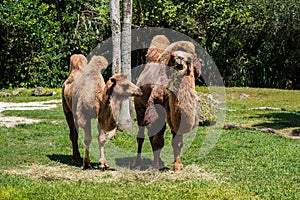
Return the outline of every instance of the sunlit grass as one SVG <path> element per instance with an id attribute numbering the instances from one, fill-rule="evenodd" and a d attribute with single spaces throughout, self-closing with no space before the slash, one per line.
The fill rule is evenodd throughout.
<path id="1" fill-rule="evenodd" d="M 21 88 L 17 88 L 13 90 L 5 89 L 1 91 L 3 91 L 11 94 L 11 96 L 7 97 L 0 96 L 0 102 L 28 102 L 41 101 L 45 101 L 55 99 L 60 99 L 61 97 L 62 89 L 60 88 L 54 88 L 56 89 L 50 88 L 45 88 L 46 91 L 50 90 L 55 92 L 55 94 L 51 96 L 32 96 L 31 93 L 34 89 L 35 88 L 29 89 Z M 15 95 L 13 95 L 13 91 L 19 91 L 17 90 L 23 91 L 19 93 L 21 94 Z"/>
<path id="2" fill-rule="evenodd" d="M 280 131 L 296 131 L 299 127 L 300 100 L 299 91 L 292 91 L 249 88 L 226 88 L 227 108 L 236 111 L 227 111 L 225 122 L 250 126 L 260 126 L 273 128 L 279 131 L 279 135 L 241 129 L 223 130 L 217 127 L 198 127 L 195 137 L 191 137 L 191 143 L 185 142 L 185 150 L 182 154 L 182 158 L 185 168 L 183 173 L 175 173 L 171 170 L 165 172 L 155 171 L 140 171 L 136 172 L 128 169 L 134 158 L 136 147 L 136 131 L 117 133 L 115 138 L 107 142 L 106 155 L 114 170 L 103 172 L 97 169 L 98 156 L 96 120 L 93 124 L 93 151 L 91 159 L 94 170 L 81 171 L 81 163 L 72 163 L 71 158 L 72 150 L 69 138 L 69 132 L 60 103 L 56 109 L 45 111 L 40 110 L 32 111 L 6 111 L 1 114 L 20 116 L 43 120 L 39 123 L 22 125 L 11 128 L 0 127 L 0 199 L 136 199 L 270 199 L 299 199 L 300 165 L 300 158 L 299 154 L 300 140 L 282 136 Z M 144 170 L 150 165 L 153 158 L 149 141 L 146 137 L 143 152 L 143 160 L 146 164 Z M 167 159 L 168 155 L 172 156 L 171 147 L 171 135 L 168 129 L 165 135 L 165 150 L 167 166 L 172 168 L 172 162 Z M 249 110 L 247 109 L 261 106 L 286 108 L 286 111 L 271 111 Z M 42 97 L 28 97 L 28 99 L 18 96 L 8 101 L 30 101 L 34 99 L 43 100 Z M 83 132 L 81 129 L 79 143 L 81 155 L 84 153 Z M 203 154 L 205 144 L 211 145 L 211 150 Z M 49 98 L 59 99 L 61 94 L 57 96 Z M 208 141 L 209 137 L 216 140 Z M 205 92 L 205 88 L 198 89 Z"/>

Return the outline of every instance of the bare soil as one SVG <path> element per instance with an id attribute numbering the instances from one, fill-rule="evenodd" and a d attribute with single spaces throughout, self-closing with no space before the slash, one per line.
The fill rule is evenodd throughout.
<path id="1" fill-rule="evenodd" d="M 4 116 L 1 112 L 2 112 L 6 110 L 48 110 L 57 107 L 57 103 L 61 102 L 61 100 L 48 100 L 50 101 L 33 102 L 21 103 L 1 102 L 0 102 L 0 126 L 13 127 L 19 124 L 28 124 L 37 123 L 41 121 L 42 120 L 36 119 L 32 119 L 23 117 L 11 116 Z"/>

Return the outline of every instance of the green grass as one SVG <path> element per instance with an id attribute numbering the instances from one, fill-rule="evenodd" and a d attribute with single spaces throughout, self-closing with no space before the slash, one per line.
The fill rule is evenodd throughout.
<path id="1" fill-rule="evenodd" d="M 228 110 L 236 110 L 233 112 L 226 112 L 226 123 L 233 123 L 241 125 L 245 125 L 251 127 L 263 127 L 275 129 L 278 134 L 285 135 L 299 135 L 300 129 L 300 90 L 288 90 L 268 89 L 246 88 L 226 88 L 227 105 Z M 269 107 L 282 108 L 286 110 L 280 111 L 256 110 L 249 110 L 249 109 L 259 107 Z"/>
<path id="2" fill-rule="evenodd" d="M 116 171 L 109 171 L 103 172 L 97 169 L 82 171 L 79 163 L 71 163 L 71 144 L 68 137 L 68 128 L 64 119 L 61 105 L 49 111 L 3 111 L 4 115 L 24 116 L 29 118 L 42 119 L 41 123 L 21 125 L 11 128 L 0 127 L 0 199 L 163 199 L 300 199 L 299 185 L 300 181 L 300 139 L 294 139 L 287 137 L 289 132 L 297 132 L 300 128 L 299 114 L 300 110 L 300 91 L 291 91 L 268 89 L 240 88 L 226 88 L 226 98 L 227 108 L 236 111 L 226 112 L 225 122 L 250 126 L 258 126 L 274 128 L 278 130 L 278 134 L 273 134 L 240 129 L 224 130 L 219 127 L 199 127 L 195 136 L 190 142 L 186 141 L 186 148 L 182 155 L 185 168 L 184 172 L 175 173 L 171 170 L 166 172 L 152 171 L 137 172 L 122 168 L 132 162 L 136 147 L 135 132 L 117 133 L 116 138 L 106 144 L 106 157 L 122 155 L 124 159 L 120 163 L 109 160 Z M 171 137 L 168 130 L 165 137 L 165 149 L 167 165 L 171 168 L 172 164 L 168 159 L 168 155 L 172 155 L 170 145 Z M 284 107 L 286 111 L 257 111 L 247 109 L 260 106 L 277 107 Z M 42 97 L 34 97 L 18 96 L 6 101 L 22 102 L 26 101 L 41 100 Z M 149 142 L 146 138 L 144 152 L 148 154 L 143 156 L 145 163 L 150 163 L 152 158 Z M 96 167 L 98 158 L 96 153 L 92 153 L 92 165 Z M 80 151 L 83 156 L 82 131 L 80 131 Z M 205 154 L 200 153 L 211 145 L 212 149 Z M 206 88 L 199 88 L 202 92 L 206 92 Z M 96 145 L 96 134 L 92 143 Z M 55 99 L 53 96 L 43 100 Z M 55 97 L 59 98 L 60 94 Z"/>
<path id="3" fill-rule="evenodd" d="M 31 91 L 32 93 L 33 89 L 26 89 L 22 88 L 20 89 L 16 89 L 15 91 L 19 90 L 23 91 L 21 93 L 15 96 L 16 95 L 11 95 L 10 97 L 6 97 L 0 96 L 0 102 L 27 102 L 40 101 L 44 101 L 61 98 L 61 95 L 62 89 L 60 88 L 55 89 L 43 88 L 48 91 L 49 90 L 56 92 L 57 93 L 51 96 L 31 96 Z M 3 89 L 5 90 L 0 90 L 6 92 L 7 92 L 11 94 L 15 90 Z"/>

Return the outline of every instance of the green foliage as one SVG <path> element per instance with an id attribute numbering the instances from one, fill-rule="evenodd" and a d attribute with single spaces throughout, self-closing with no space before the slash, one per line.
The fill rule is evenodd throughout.
<path id="1" fill-rule="evenodd" d="M 103 3 L 100 7 L 96 2 L 92 2 L 84 4 L 84 1 L 56 1 L 56 2 L 37 0 L 33 1 L 20 1 L 4 0 L 0 9 L 0 22 L 1 48 L 0 52 L 1 56 L 1 71 L 5 72 L 1 74 L 0 88 L 7 88 L 10 84 L 14 87 L 20 86 L 23 87 L 34 87 L 38 86 L 49 87 L 60 87 L 68 72 L 69 58 L 72 53 L 79 52 L 86 54 L 94 47 L 95 43 L 102 41 L 107 34 L 109 20 L 107 17 L 110 9 Z"/>
<path id="2" fill-rule="evenodd" d="M 299 27 L 296 26 L 300 20 L 299 16 L 287 20 L 286 18 L 289 14 L 294 15 L 300 12 L 300 6 L 299 2 L 293 1 L 285 2 L 275 1 L 265 1 L 264 3 L 252 1 L 248 3 L 245 1 L 246 7 L 241 4 L 235 8 L 235 14 L 232 19 L 225 27 L 226 33 L 224 33 L 225 37 L 220 42 L 220 47 L 213 50 L 212 54 L 217 54 L 216 61 L 221 70 L 222 74 L 225 78 L 227 85 L 234 86 L 276 87 L 281 88 L 290 87 L 286 84 L 291 80 L 293 88 L 299 88 L 299 80 L 295 74 L 299 73 L 299 67 L 300 59 L 295 53 L 300 46 L 300 41 L 295 39 L 299 32 Z M 285 27 L 287 25 L 292 27 Z"/>
<path id="3" fill-rule="evenodd" d="M 229 0 L 199 1 L 160 0 L 155 2 L 147 0 L 133 1 L 133 28 L 144 27 L 162 27 L 172 29 L 188 35 L 204 47 L 213 58 L 220 71 L 226 85 L 231 86 L 243 86 L 289 88 L 300 89 L 300 84 L 299 76 L 300 70 L 300 26 L 300 4 L 298 0 L 267 0 L 263 1 L 253 0 L 233 1 Z M 110 27 L 109 0 L 96 1 L 92 0 L 86 1 L 57 1 L 53 2 L 44 0 L 25 1 L 17 0 L 3 0 L 0 6 L 0 45 L 1 63 L 0 88 L 41 86 L 46 87 L 60 87 L 68 72 L 69 56 L 73 53 L 83 53 L 87 55 L 99 43 L 111 35 Z M 208 63 L 202 69 L 209 69 Z"/>
<path id="4" fill-rule="evenodd" d="M 300 80 L 297 76 L 300 72 L 300 40 L 298 36 L 300 33 L 300 5 L 299 1 L 293 0 L 260 1 L 256 0 L 232 1 L 228 0 L 208 1 L 198 1 L 190 0 L 184 1 L 167 0 L 158 2 L 156 6 L 151 6 L 152 1 L 139 1 L 135 7 L 137 12 L 132 16 L 137 16 L 139 20 L 134 22 L 136 26 L 160 26 L 173 29 L 186 34 L 194 39 L 202 45 L 213 58 L 220 71 L 226 85 L 231 86 L 246 86 L 265 87 L 288 88 L 300 88 Z M 210 66 L 203 66 L 204 69 Z"/>

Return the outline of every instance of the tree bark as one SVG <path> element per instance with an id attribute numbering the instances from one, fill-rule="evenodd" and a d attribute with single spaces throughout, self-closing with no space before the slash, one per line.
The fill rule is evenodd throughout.
<path id="1" fill-rule="evenodd" d="M 131 80 L 131 35 L 132 13 L 132 0 L 123 0 L 123 22 L 121 38 L 122 38 L 121 52 L 122 72 L 128 74 L 128 79 Z M 132 103 L 130 97 L 129 99 L 122 102 L 121 110 L 120 115 L 118 127 L 119 130 L 129 129 L 133 129 L 134 125 L 133 120 L 130 113 L 130 108 Z"/>
<path id="2" fill-rule="evenodd" d="M 120 1 L 118 0 L 110 0 L 110 15 L 111 19 L 112 39 L 113 49 L 112 70 L 112 74 L 120 73 L 121 71 L 121 34 L 120 15 Z"/>

